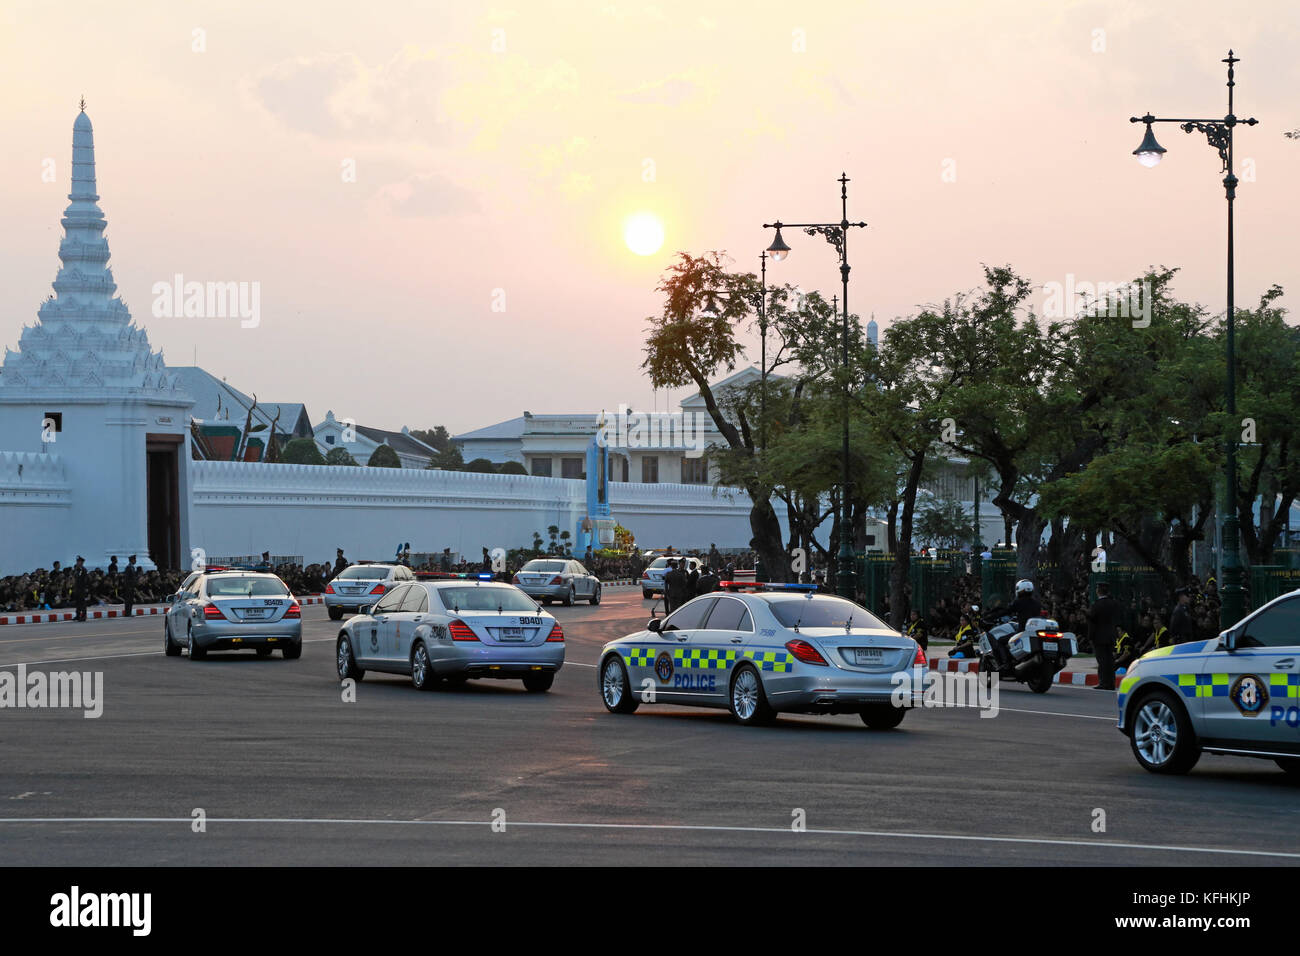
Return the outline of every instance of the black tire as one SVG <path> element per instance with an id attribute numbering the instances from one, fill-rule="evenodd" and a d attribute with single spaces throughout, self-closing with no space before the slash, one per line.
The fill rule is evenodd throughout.
<path id="1" fill-rule="evenodd" d="M 600 604 L 601 598 L 601 585 L 597 584 L 592 596 L 589 601 L 590 604 L 594 606 Z"/>
<path id="2" fill-rule="evenodd" d="M 270 647 L 258 647 L 256 650 L 256 654 L 258 658 L 266 658 L 272 655 L 274 649 Z"/>
<path id="3" fill-rule="evenodd" d="M 868 728 L 875 730 L 887 730 L 896 728 L 900 725 L 907 713 L 907 709 L 889 704 L 877 704 L 868 706 L 860 714 L 861 719 Z"/>
<path id="4" fill-rule="evenodd" d="M 562 603 L 566 607 L 570 607 L 574 605 L 575 601 L 575 590 L 572 585 Z"/>
<path id="5" fill-rule="evenodd" d="M 181 646 L 172 641 L 170 633 L 170 621 L 165 619 L 164 636 L 164 651 L 166 656 L 170 657 L 179 656 L 181 653 Z"/>
<path id="6" fill-rule="evenodd" d="M 775 721 L 777 714 L 767 701 L 759 671 L 752 664 L 745 664 L 735 670 L 728 692 L 728 706 L 734 718 L 744 726 L 759 726 L 770 725 Z"/>
<path id="7" fill-rule="evenodd" d="M 1280 757 L 1274 759 L 1277 766 L 1289 775 L 1295 777 L 1300 777 L 1300 757 Z"/>
<path id="8" fill-rule="evenodd" d="M 633 694 L 626 668 L 618 654 L 610 654 L 602 664 L 598 674 L 598 691 L 607 710 L 613 713 L 630 714 L 636 711 L 641 701 Z"/>
<path id="9" fill-rule="evenodd" d="M 1030 677 L 1025 681 L 1032 691 L 1037 694 L 1046 693 L 1053 685 L 1053 679 L 1055 675 L 1044 666 L 1038 670 Z"/>
<path id="10" fill-rule="evenodd" d="M 331 606 L 328 609 L 328 615 L 330 620 L 336 621 L 341 620 L 344 614 L 343 607 Z"/>
<path id="11" fill-rule="evenodd" d="M 288 660 L 299 659 L 302 654 L 302 646 L 301 642 L 285 644 L 282 649 L 284 659 Z"/>
<path id="12" fill-rule="evenodd" d="M 642 590 L 643 600 L 649 600 L 653 598 L 654 594 L 652 591 L 648 591 L 644 589 Z"/>
<path id="13" fill-rule="evenodd" d="M 1149 772 L 1165 774 L 1185 774 L 1199 761 L 1201 750 L 1185 708 L 1175 695 L 1164 689 L 1157 689 L 1143 695 L 1131 706 L 1128 733 L 1132 751 L 1139 764 Z M 1160 733 L 1155 735 L 1156 724 L 1160 726 Z"/>
<path id="14" fill-rule="evenodd" d="M 189 651 L 189 658 L 192 660 L 201 660 L 205 659 L 207 654 L 206 650 L 195 642 L 192 635 L 192 625 L 187 630 L 187 643 Z"/>
<path id="15" fill-rule="evenodd" d="M 523 683 L 526 690 L 533 693 L 543 693 L 549 691 L 554 681 L 554 673 L 549 672 L 545 673 L 529 674 L 523 678 Z"/>
<path id="16" fill-rule="evenodd" d="M 351 646 L 350 639 L 347 634 L 340 634 L 336 646 L 336 668 L 340 681 L 350 679 L 361 681 L 364 677 L 366 671 L 358 666 Z"/>
<path id="17" fill-rule="evenodd" d="M 411 674 L 413 686 L 420 691 L 431 691 L 440 681 L 435 672 L 425 644 L 423 640 L 417 640 L 412 648 L 411 663 Z"/>

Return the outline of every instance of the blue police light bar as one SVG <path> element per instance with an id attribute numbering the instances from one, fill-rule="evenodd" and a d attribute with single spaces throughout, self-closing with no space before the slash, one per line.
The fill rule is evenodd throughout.
<path id="1" fill-rule="evenodd" d="M 493 581 L 495 578 L 494 574 L 487 572 L 481 572 L 476 575 L 478 580 L 483 581 Z"/>
<path id="2" fill-rule="evenodd" d="M 816 592 L 819 585 L 812 583 L 787 583 L 726 580 L 719 582 L 719 588 L 723 589 L 736 590 L 747 588 L 753 589 Z"/>
<path id="3" fill-rule="evenodd" d="M 816 592 L 818 585 L 812 583 L 764 583 L 760 585 L 765 589 L 774 590 L 798 591 L 809 592 Z"/>

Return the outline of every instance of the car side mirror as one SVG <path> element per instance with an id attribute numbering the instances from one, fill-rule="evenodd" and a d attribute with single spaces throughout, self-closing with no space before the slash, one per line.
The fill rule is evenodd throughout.
<path id="1" fill-rule="evenodd" d="M 646 626 L 649 631 L 658 633 L 661 629 L 661 620 L 653 616 L 648 622 Z"/>
<path id="2" fill-rule="evenodd" d="M 363 605 L 358 608 L 358 615 L 369 615 L 374 605 Z"/>
<path id="3" fill-rule="evenodd" d="M 1236 649 L 1238 641 L 1238 636 L 1236 628 L 1224 632 L 1221 636 L 1220 641 L 1220 647 L 1225 650 L 1232 651 Z"/>

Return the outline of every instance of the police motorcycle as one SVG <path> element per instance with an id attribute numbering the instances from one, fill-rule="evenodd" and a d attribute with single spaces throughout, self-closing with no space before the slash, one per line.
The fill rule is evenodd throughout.
<path id="1" fill-rule="evenodd" d="M 1001 680 L 1026 683 L 1034 693 L 1045 693 L 1052 687 L 1055 675 L 1065 667 L 1070 658 L 1077 655 L 1077 640 L 1074 634 L 1062 631 L 1057 621 L 1041 616 L 1029 616 L 1022 631 L 1018 625 L 1018 616 L 1014 607 L 992 609 L 981 616 L 980 622 L 983 629 L 977 641 L 980 653 L 979 670 L 990 685 L 995 672 Z M 1025 590 L 1024 585 L 1029 584 L 1026 593 L 1032 593 L 1032 584 L 1021 582 L 1017 585 L 1018 593 Z M 996 653 L 994 642 L 999 642 L 1006 652 L 1004 656 Z"/>

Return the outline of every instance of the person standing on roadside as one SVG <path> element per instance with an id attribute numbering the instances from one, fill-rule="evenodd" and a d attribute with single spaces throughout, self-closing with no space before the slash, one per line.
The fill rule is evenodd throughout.
<path id="1" fill-rule="evenodd" d="M 664 577 L 664 593 L 665 613 L 669 614 L 687 601 L 687 590 L 688 584 L 686 576 L 679 567 L 676 559 L 669 559 L 668 564 L 668 569 Z"/>
<path id="2" fill-rule="evenodd" d="M 87 621 L 86 609 L 89 585 L 88 576 L 85 566 L 85 560 L 83 556 L 77 555 L 73 573 L 73 594 L 76 612 L 74 617 L 75 621 Z"/>
<path id="3" fill-rule="evenodd" d="M 129 555 L 128 564 L 123 573 L 121 591 L 124 603 L 124 616 L 131 617 L 135 598 L 135 592 L 138 576 L 137 555 Z"/>
<path id="4" fill-rule="evenodd" d="M 1109 584 L 1102 582 L 1097 585 L 1097 599 L 1090 608 L 1088 613 L 1089 635 L 1097 661 L 1099 680 L 1096 689 L 1115 691 L 1115 675 L 1114 652 L 1117 640 L 1121 632 L 1122 607 L 1110 594 Z"/>

